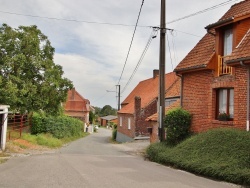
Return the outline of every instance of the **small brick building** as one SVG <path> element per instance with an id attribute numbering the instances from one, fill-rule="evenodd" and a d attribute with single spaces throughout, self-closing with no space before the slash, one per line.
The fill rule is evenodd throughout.
<path id="1" fill-rule="evenodd" d="M 157 101 L 159 90 L 159 71 L 154 69 L 153 73 L 153 77 L 149 79 L 140 82 L 127 97 L 121 104 L 121 109 L 118 113 L 117 140 L 119 142 L 133 141 L 136 137 L 149 136 L 148 129 L 146 128 L 150 127 L 150 122 L 146 121 L 146 118 L 156 113 L 157 111 Z M 169 73 L 165 75 L 165 81 L 166 79 L 165 85 L 166 91 L 172 87 L 175 83 L 179 83 L 179 89 L 180 87 L 180 78 L 174 73 Z M 172 97 L 174 98 L 170 98 L 168 102 L 174 101 L 176 96 L 180 97 L 176 95 Z"/>
<path id="2" fill-rule="evenodd" d="M 67 99 L 64 105 L 64 110 L 66 115 L 77 118 L 81 120 L 86 123 L 90 122 L 89 121 L 89 113 L 92 108 L 90 105 L 90 101 L 81 96 L 75 89 L 74 87 L 73 89 L 68 91 Z"/>
<path id="3" fill-rule="evenodd" d="M 178 65 L 174 71 L 182 77 L 182 94 L 181 106 L 192 114 L 192 125 L 191 127 L 194 132 L 201 132 L 211 128 L 226 127 L 231 127 L 249 130 L 249 105 L 250 51 L 250 0 L 246 0 L 232 6 L 216 23 L 211 24 L 206 27 L 207 33 Z M 226 122 L 220 119 L 221 114 L 227 114 Z"/>

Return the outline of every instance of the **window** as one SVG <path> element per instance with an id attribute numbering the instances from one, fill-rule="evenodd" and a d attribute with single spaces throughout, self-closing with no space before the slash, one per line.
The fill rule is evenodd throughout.
<path id="1" fill-rule="evenodd" d="M 234 89 L 230 88 L 231 89 L 221 89 L 217 90 L 217 118 L 219 114 L 220 113 L 224 113 L 228 114 L 231 119 L 234 117 Z"/>
<path id="2" fill-rule="evenodd" d="M 224 49 L 223 56 L 230 55 L 232 53 L 233 41 L 233 34 L 232 29 L 228 29 L 224 31 Z"/>
<path id="3" fill-rule="evenodd" d="M 179 99 L 179 96 L 178 98 L 174 97 L 176 98 L 171 98 L 165 99 L 165 107 L 168 107 L 169 106 Z"/>
<path id="4" fill-rule="evenodd" d="M 122 126 L 122 117 L 120 117 L 120 126 Z"/>
<path id="5" fill-rule="evenodd" d="M 128 120 L 128 129 L 131 129 L 131 122 L 129 117 Z"/>

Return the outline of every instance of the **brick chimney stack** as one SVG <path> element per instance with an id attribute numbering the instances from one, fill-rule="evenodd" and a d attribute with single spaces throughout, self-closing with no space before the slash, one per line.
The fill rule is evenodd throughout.
<path id="1" fill-rule="evenodd" d="M 159 76 L 159 70 L 155 69 L 153 71 L 153 78 L 157 78 L 155 77 Z"/>

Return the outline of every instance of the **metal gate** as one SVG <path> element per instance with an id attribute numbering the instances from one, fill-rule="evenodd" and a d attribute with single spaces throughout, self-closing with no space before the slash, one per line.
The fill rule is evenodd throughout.
<path id="1" fill-rule="evenodd" d="M 25 132 L 29 130 L 30 126 L 30 122 L 27 114 L 9 114 L 8 117 L 8 122 L 7 139 L 10 140 L 17 139 L 21 137 L 23 132 Z"/>

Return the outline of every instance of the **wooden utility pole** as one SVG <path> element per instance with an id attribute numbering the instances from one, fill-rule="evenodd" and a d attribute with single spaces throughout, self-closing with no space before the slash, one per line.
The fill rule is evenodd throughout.
<path id="1" fill-rule="evenodd" d="M 159 71 L 159 99 L 158 118 L 159 130 L 158 134 L 159 136 L 159 140 L 162 142 L 164 139 L 164 126 L 165 108 L 165 37 L 166 33 L 165 10 L 165 0 L 161 0 L 161 12 L 160 31 L 160 44 Z"/>

